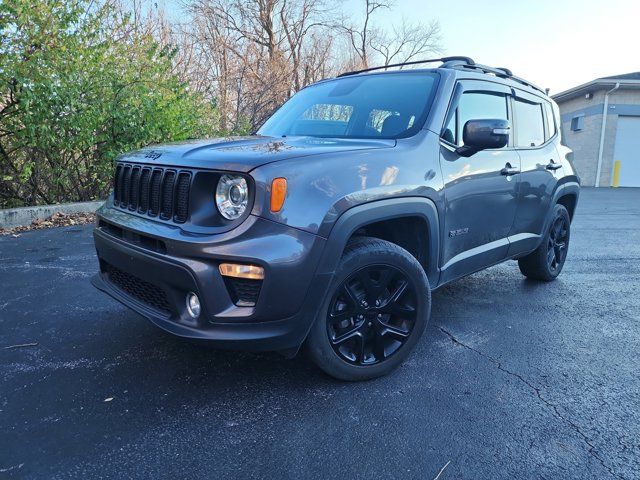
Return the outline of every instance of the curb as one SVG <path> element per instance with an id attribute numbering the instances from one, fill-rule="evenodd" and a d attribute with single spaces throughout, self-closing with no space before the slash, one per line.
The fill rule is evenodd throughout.
<path id="1" fill-rule="evenodd" d="M 22 207 L 0 210 L 0 228 L 6 229 L 21 226 L 30 226 L 35 219 L 45 219 L 59 212 L 67 214 L 78 213 L 94 213 L 105 201 L 86 202 L 49 205 Z"/>

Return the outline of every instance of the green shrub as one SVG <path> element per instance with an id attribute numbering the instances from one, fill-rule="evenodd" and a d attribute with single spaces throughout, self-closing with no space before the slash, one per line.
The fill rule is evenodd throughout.
<path id="1" fill-rule="evenodd" d="M 0 4 L 0 207 L 97 199 L 105 195 L 109 188 L 114 158 L 120 153 L 149 144 L 210 135 L 214 133 L 217 118 L 214 107 L 203 98 L 190 92 L 173 71 L 172 58 L 175 52 L 169 48 L 161 48 L 151 36 L 137 32 L 126 16 L 119 15 L 110 5 L 100 5 L 84 0 L 2 0 Z"/>

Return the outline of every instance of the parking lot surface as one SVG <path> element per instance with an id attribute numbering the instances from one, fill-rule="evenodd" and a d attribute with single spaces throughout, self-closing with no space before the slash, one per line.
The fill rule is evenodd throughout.
<path id="1" fill-rule="evenodd" d="M 93 288 L 88 281 L 97 269 L 90 226 L 60 228 L 0 238 L 0 478 L 191 478 L 402 478 L 439 479 L 522 478 L 639 479 L 640 469 L 640 189 L 584 189 L 574 222 L 567 265 L 556 283 L 540 284 L 525 280 L 511 261 L 463 279 L 434 293 L 432 320 L 415 352 L 401 368 L 388 377 L 364 383 L 341 383 L 324 376 L 303 357 L 287 360 L 278 355 L 218 351 L 173 338 Z"/>

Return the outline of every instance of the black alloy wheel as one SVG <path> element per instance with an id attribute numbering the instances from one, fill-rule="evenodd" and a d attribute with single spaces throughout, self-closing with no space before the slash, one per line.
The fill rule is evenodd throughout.
<path id="1" fill-rule="evenodd" d="M 312 325 L 304 346 L 305 351 L 313 362 L 325 372 L 337 379 L 351 381 L 367 380 L 383 376 L 398 368 L 414 349 L 422 336 L 430 316 L 431 300 L 431 290 L 425 270 L 416 257 L 398 245 L 382 239 L 367 237 L 357 237 L 349 241 L 337 266 L 318 316 Z"/>
<path id="2" fill-rule="evenodd" d="M 363 366 L 374 365 L 384 361 L 398 351 L 408 339 L 415 325 L 417 314 L 416 287 L 408 276 L 399 268 L 389 265 L 368 265 L 351 274 L 337 290 L 329 306 L 327 317 L 327 332 L 332 348 L 338 356 L 351 364 Z"/>
<path id="3" fill-rule="evenodd" d="M 549 225 L 538 248 L 532 252 L 518 260 L 518 264 L 522 274 L 531 279 L 546 282 L 554 280 L 561 272 L 566 260 L 569 246 L 571 218 L 565 206 L 557 203 L 553 208 L 552 214 Z"/>
<path id="4" fill-rule="evenodd" d="M 557 216 L 554 220 L 550 228 L 547 246 L 547 260 L 550 271 L 554 273 L 559 270 L 565 261 L 567 253 L 569 225 L 565 216 Z"/>

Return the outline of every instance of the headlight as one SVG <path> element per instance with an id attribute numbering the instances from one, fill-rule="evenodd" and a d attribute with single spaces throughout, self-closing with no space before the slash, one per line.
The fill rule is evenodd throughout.
<path id="1" fill-rule="evenodd" d="M 247 207 L 249 195 L 247 182 L 242 176 L 225 174 L 219 180 L 216 190 L 216 206 L 224 218 L 231 220 L 236 219 L 243 215 Z"/>

